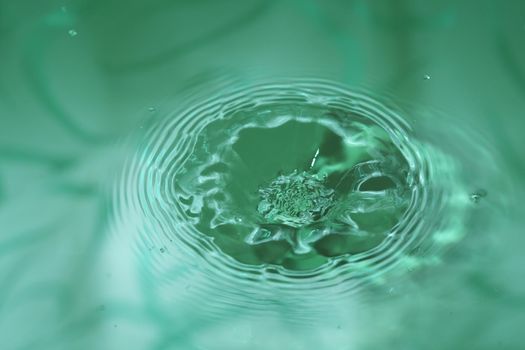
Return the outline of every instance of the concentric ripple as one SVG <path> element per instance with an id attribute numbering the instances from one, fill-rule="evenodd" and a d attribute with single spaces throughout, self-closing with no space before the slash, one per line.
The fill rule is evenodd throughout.
<path id="1" fill-rule="evenodd" d="M 115 203 L 120 222 L 134 230 L 138 249 L 154 248 L 163 250 L 150 265 L 156 269 L 174 269 L 187 263 L 202 275 L 200 288 L 220 286 L 221 293 L 236 299 L 238 305 L 260 306 L 275 296 L 275 286 L 284 294 L 308 289 L 310 296 L 320 293 L 326 302 L 330 299 L 324 290 L 337 288 L 337 294 L 353 290 L 364 283 L 380 283 L 387 272 L 406 271 L 439 259 L 439 249 L 461 238 L 463 230 L 463 212 L 468 203 L 468 194 L 456 173 L 454 160 L 414 137 L 407 122 L 394 110 L 363 92 L 353 92 L 330 82 L 315 80 L 296 80 L 226 89 L 212 97 L 190 105 L 162 118 L 145 134 L 137 151 L 128 161 L 117 189 Z M 245 296 L 255 290 L 259 296 L 256 301 Z"/>

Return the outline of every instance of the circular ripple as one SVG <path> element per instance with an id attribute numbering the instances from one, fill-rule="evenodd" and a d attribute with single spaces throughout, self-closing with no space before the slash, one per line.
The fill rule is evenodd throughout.
<path id="1" fill-rule="evenodd" d="M 191 291 L 196 300 L 214 288 L 221 290 L 215 301 L 234 300 L 238 307 L 250 306 L 263 309 L 277 299 L 293 294 L 293 303 L 301 303 L 302 298 L 322 298 L 324 306 L 334 297 L 369 283 L 381 283 L 386 272 L 407 271 L 437 259 L 439 249 L 459 239 L 463 231 L 463 213 L 468 201 L 468 196 L 456 173 L 454 160 L 414 138 L 407 123 L 397 112 L 363 92 L 353 92 L 333 83 L 317 80 L 296 80 L 231 89 L 172 113 L 154 124 L 144 136 L 136 152 L 126 163 L 116 193 L 115 207 L 120 224 L 134 232 L 137 250 L 160 249 L 161 253 L 148 258 L 149 266 L 164 275 L 166 285 L 176 284 L 173 271 L 192 266 L 184 280 L 199 286 Z M 291 133 L 299 132 L 299 145 L 294 146 Z M 309 291 L 299 298 L 298 291 Z"/>

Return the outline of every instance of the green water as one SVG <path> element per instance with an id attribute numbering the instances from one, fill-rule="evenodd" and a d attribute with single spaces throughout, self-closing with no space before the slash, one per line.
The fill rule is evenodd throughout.
<path id="1" fill-rule="evenodd" d="M 0 316 L 0 349 L 180 349 L 184 350 L 363 349 L 524 349 L 525 306 L 523 213 L 521 199 L 525 195 L 523 146 L 525 75 L 525 4 L 519 1 L 233 1 L 95 1 L 0 1 Z"/>
<path id="2" fill-rule="evenodd" d="M 242 90 L 241 94 L 232 93 L 235 101 L 225 108 L 213 101 L 204 104 L 206 109 L 217 110 L 211 118 L 201 118 L 198 112 L 191 111 L 180 118 L 166 136 L 180 132 L 175 129 L 182 120 L 193 121 L 192 128 L 203 129 L 193 142 L 184 143 L 174 137 L 164 142 L 155 136 L 147 138 L 172 150 L 180 146 L 192 150 L 173 153 L 160 159 L 156 151 L 140 153 L 151 165 L 143 164 L 144 168 L 159 169 L 174 168 L 173 164 L 182 164 L 171 172 L 157 174 L 160 182 L 167 181 L 175 187 L 162 196 L 167 205 L 177 201 L 183 213 L 170 221 L 195 223 L 196 236 L 205 235 L 212 237 L 210 244 L 243 264 L 256 265 L 264 269 L 265 264 L 281 266 L 289 270 L 303 270 L 308 277 L 312 270 L 337 261 L 366 260 L 371 256 L 388 257 L 394 248 L 399 255 L 414 240 L 427 235 L 425 231 L 440 230 L 429 217 L 424 224 L 422 219 L 437 207 L 446 206 L 440 225 L 445 225 L 452 213 L 460 221 L 469 196 L 454 172 L 452 158 L 445 163 L 435 150 L 412 139 L 395 115 L 385 112 L 382 105 L 363 94 L 353 94 L 324 82 L 288 82 L 284 84 Z M 460 236 L 463 229 L 447 226 L 452 235 Z M 166 225 L 167 236 L 177 234 Z M 150 203 L 153 211 L 161 205 Z M 145 174 L 140 181 L 149 181 Z M 421 224 L 428 227 L 414 229 Z M 445 177 L 453 183 L 445 183 Z"/>

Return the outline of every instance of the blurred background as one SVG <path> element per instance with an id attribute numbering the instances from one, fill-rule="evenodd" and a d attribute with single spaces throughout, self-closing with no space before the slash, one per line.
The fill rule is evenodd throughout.
<path id="1" fill-rule="evenodd" d="M 525 158 L 523 136 L 525 125 L 525 2 L 517 0 L 338 1 L 302 0 L 154 0 L 148 1 L 82 0 L 74 1 L 0 0 L 0 349 L 520 349 L 525 348 L 521 331 L 525 322 L 524 220 L 521 199 L 524 194 Z M 404 106 L 406 120 L 413 124 L 416 132 L 467 164 L 465 174 L 475 191 L 479 186 L 488 192 L 468 221 L 468 235 L 444 254 L 442 264 L 410 276 L 387 288 L 384 298 L 371 304 L 350 299 L 339 315 L 327 315 L 297 325 L 282 314 L 259 318 L 247 313 L 211 317 L 205 309 L 186 308 L 183 297 L 169 301 L 158 299 L 140 281 L 144 272 L 122 233 L 115 234 L 111 214 L 112 177 L 126 156 L 120 145 L 153 115 L 161 117 L 178 106 L 191 91 L 205 91 L 220 85 L 225 76 L 247 84 L 284 77 L 318 77 L 388 96 L 393 103 Z"/>

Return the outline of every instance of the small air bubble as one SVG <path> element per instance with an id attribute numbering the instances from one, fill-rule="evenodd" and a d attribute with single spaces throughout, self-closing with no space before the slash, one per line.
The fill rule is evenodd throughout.
<path id="1" fill-rule="evenodd" d="M 156 108 L 154 107 L 149 107 L 148 110 L 150 112 L 155 112 L 156 110 Z"/>
<path id="2" fill-rule="evenodd" d="M 68 32 L 68 33 L 70 37 L 74 37 L 78 35 L 78 32 L 76 30 L 72 29 L 71 28 Z"/>
<path id="3" fill-rule="evenodd" d="M 429 75 L 424 75 L 423 78 L 425 80 L 430 80 L 431 78 L 431 76 Z"/>
<path id="4" fill-rule="evenodd" d="M 487 194 L 487 192 L 485 190 L 481 189 L 474 192 L 470 195 L 470 198 L 472 202 L 477 203 L 481 200 L 481 198 L 485 197 Z"/>
<path id="5" fill-rule="evenodd" d="M 163 253 L 167 250 L 164 248 L 160 248 L 160 252 Z"/>

